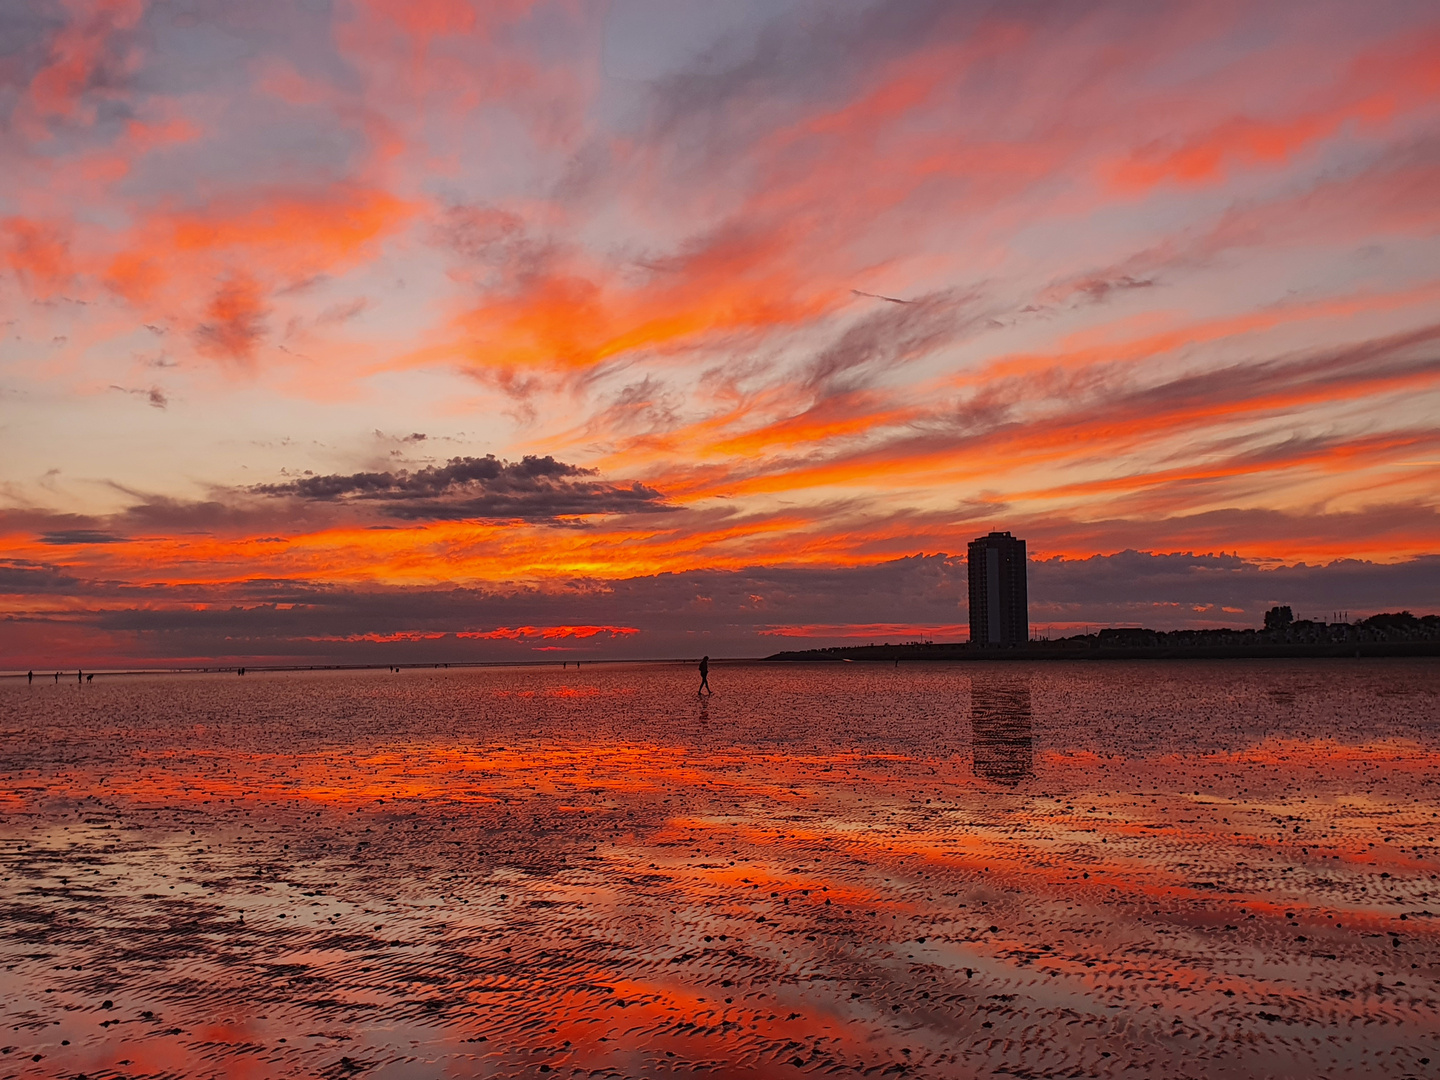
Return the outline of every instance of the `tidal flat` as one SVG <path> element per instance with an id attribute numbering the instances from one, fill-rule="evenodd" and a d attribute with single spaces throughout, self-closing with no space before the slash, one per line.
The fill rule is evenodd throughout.
<path id="1" fill-rule="evenodd" d="M 782 1077 L 792 1075 L 958 1077 L 1440 1077 L 1440 662 L 1355 659 L 1078 664 L 715 665 L 713 697 L 696 698 L 694 667 L 673 664 L 97 677 L 93 683 L 0 680 L 0 1077 Z"/>

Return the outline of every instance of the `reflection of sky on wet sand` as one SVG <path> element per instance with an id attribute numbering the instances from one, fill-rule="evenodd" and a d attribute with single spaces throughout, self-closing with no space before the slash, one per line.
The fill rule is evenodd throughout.
<path id="1" fill-rule="evenodd" d="M 83 688 L 4 685 L 0 1009 L 3 1075 L 441 1076 L 857 1073 L 1196 1076 L 1427 1075 L 1438 1028 L 1434 931 L 1440 674 L 1427 662 L 1366 662 L 1347 667 L 1292 664 L 883 668 L 719 667 L 715 698 L 696 703 L 688 667 L 120 679 Z"/>

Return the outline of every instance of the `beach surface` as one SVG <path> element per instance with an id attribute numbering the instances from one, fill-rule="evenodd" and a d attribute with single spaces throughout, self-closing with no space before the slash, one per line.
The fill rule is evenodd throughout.
<path id="1" fill-rule="evenodd" d="M 713 697 L 696 698 L 693 666 L 655 665 L 113 677 L 0 684 L 0 1077 L 782 1077 L 787 1075 L 961 1077 L 1440 1077 L 1440 665 L 1433 660 L 1354 659 L 1101 664 L 715 665 Z"/>

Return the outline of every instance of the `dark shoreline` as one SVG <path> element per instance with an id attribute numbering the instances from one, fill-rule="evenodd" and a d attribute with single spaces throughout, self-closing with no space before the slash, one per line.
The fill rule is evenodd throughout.
<path id="1" fill-rule="evenodd" d="M 278 673 L 354 671 L 387 671 L 393 668 L 401 672 L 452 669 L 498 668 L 520 667 L 541 669 L 552 668 L 557 661 L 522 659 L 518 660 L 480 660 L 470 661 L 325 664 L 243 664 L 138 668 L 83 668 L 85 675 L 108 676 L 237 674 L 241 667 L 251 674 Z M 694 665 L 699 658 L 662 658 L 583 658 L 583 665 L 652 664 Z M 767 658 L 720 658 L 711 658 L 711 663 L 760 662 Z M 27 679 L 27 670 L 10 670 L 0 672 L 0 679 Z M 53 680 L 56 669 L 34 670 L 34 681 Z M 59 670 L 61 684 L 72 680 L 78 669 L 73 665 Z M 581 662 L 571 658 L 566 662 L 578 671 Z"/>
<path id="2" fill-rule="evenodd" d="M 758 657 L 711 657 L 712 665 L 782 662 L 977 662 L 1130 660 L 1419 658 L 1440 657 L 1440 641 L 1275 644 L 1244 646 L 1054 646 L 1036 642 L 1024 647 L 970 649 L 969 643 L 851 646 L 780 652 Z M 392 664 L 243 665 L 249 674 L 322 672 L 385 671 L 393 667 L 402 672 L 451 669 L 508 668 L 552 669 L 555 661 L 507 660 L 500 661 L 416 662 Z M 85 673 L 110 678 L 119 676 L 237 674 L 238 665 L 161 668 L 97 669 Z M 696 658 L 654 657 L 650 658 L 591 658 L 583 661 L 584 667 L 661 664 L 691 666 Z M 0 681 L 26 680 L 26 671 L 0 671 Z M 54 669 L 35 672 L 35 683 L 53 681 Z M 61 669 L 60 684 L 72 682 L 76 668 Z"/>
<path id="3" fill-rule="evenodd" d="M 971 648 L 968 643 L 853 646 L 776 653 L 764 658 L 768 661 L 794 662 L 1001 661 L 1071 660 L 1076 661 L 1106 660 L 1265 659 L 1300 658 L 1329 659 L 1389 657 L 1440 657 L 1440 641 L 1370 642 L 1294 644 L 1286 643 L 1225 646 L 1183 646 L 1107 645 L 1084 647 L 1049 646 L 1043 643 L 1011 648 Z"/>

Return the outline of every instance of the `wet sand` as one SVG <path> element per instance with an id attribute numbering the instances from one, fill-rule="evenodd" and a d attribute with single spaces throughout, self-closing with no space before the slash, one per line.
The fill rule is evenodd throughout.
<path id="1" fill-rule="evenodd" d="M 692 669 L 664 666 L 119 678 L 87 685 L 0 684 L 0 1076 L 418 1077 L 788 1075 L 1288 1077 L 1440 1075 L 1440 960 L 1435 924 L 1440 913 L 1440 664 L 1425 660 L 887 666 L 717 667 L 714 698 L 696 701 Z"/>

